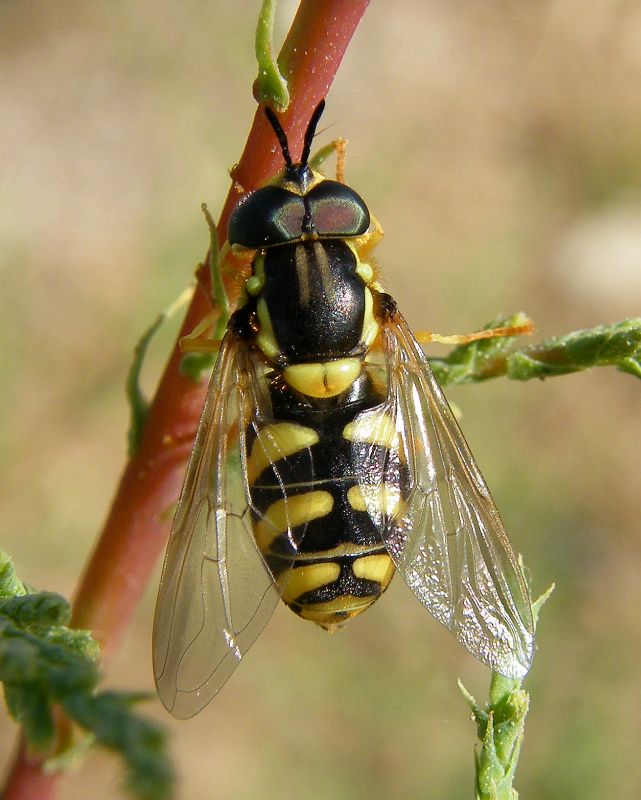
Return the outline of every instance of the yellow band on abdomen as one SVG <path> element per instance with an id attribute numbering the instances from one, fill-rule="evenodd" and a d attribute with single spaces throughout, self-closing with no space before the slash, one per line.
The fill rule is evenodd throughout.
<path id="1" fill-rule="evenodd" d="M 352 571 L 357 578 L 374 581 L 380 584 L 382 592 L 388 585 L 394 573 L 395 568 L 390 556 L 386 553 L 380 553 L 359 558 L 354 561 L 352 565 Z"/>
<path id="2" fill-rule="evenodd" d="M 254 535 L 260 551 L 266 552 L 274 540 L 280 535 L 302 524 L 329 514 L 333 507 L 334 501 L 332 495 L 326 491 L 314 491 L 295 495 L 276 501 L 269 506 L 261 519 L 254 527 Z"/>
<path id="3" fill-rule="evenodd" d="M 252 485 L 267 466 L 316 444 L 319 440 L 318 434 L 312 429 L 296 423 L 286 422 L 267 424 L 258 430 L 258 434 L 252 445 L 251 453 L 247 460 L 247 472 L 250 485 Z"/>
<path id="4" fill-rule="evenodd" d="M 327 561 L 307 565 L 289 570 L 279 576 L 278 582 L 283 588 L 282 599 L 289 605 L 302 595 L 338 580 L 340 573 L 340 565 L 332 561 Z"/>

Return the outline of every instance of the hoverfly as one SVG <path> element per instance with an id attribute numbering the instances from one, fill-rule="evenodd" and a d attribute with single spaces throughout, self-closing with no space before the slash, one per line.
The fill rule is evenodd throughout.
<path id="1" fill-rule="evenodd" d="M 365 610 L 384 592 L 397 570 L 423 605 L 478 659 L 505 676 L 519 678 L 528 673 L 533 651 L 533 623 L 527 586 L 491 496 L 418 342 L 365 258 L 377 231 L 362 197 L 342 182 L 327 179 L 308 165 L 313 136 L 324 105 L 322 101 L 309 121 L 299 162 L 294 162 L 277 116 L 266 108 L 286 165 L 272 182 L 241 198 L 230 219 L 227 235 L 231 247 L 253 253 L 251 273 L 221 344 L 169 540 L 155 614 L 153 651 L 156 683 L 162 702 L 175 717 L 188 718 L 204 707 L 220 689 L 265 626 L 280 598 L 301 617 L 331 630 Z"/>

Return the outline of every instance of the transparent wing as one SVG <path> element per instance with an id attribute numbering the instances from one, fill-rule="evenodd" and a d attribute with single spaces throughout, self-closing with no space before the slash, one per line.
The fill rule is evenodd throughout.
<path id="1" fill-rule="evenodd" d="M 358 421 L 370 442 L 391 441 L 391 450 L 370 445 L 367 457 L 376 466 L 363 472 L 360 483 L 367 510 L 379 529 L 393 561 L 412 591 L 437 620 L 449 628 L 468 651 L 503 676 L 519 678 L 528 672 L 533 654 L 533 623 L 528 589 L 493 500 L 422 350 L 400 316 L 382 331 L 388 384 L 386 403 L 361 415 Z M 393 486 L 399 468 L 404 489 L 391 514 L 381 513 L 380 485 Z M 393 424 L 395 436 L 390 440 L 388 428 Z"/>
<path id="2" fill-rule="evenodd" d="M 246 482 L 245 428 L 257 399 L 248 384 L 251 379 L 246 348 L 228 335 L 224 339 L 211 381 L 167 549 L 156 608 L 153 639 L 153 661 L 157 689 L 164 706 L 177 718 L 188 718 L 203 708 L 220 689 L 266 624 L 278 600 L 272 577 L 256 546 L 252 531 Z"/>

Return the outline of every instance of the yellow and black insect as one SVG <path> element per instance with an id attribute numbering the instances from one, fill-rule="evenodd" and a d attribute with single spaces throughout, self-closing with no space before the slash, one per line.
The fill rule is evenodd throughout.
<path id="1" fill-rule="evenodd" d="M 273 111 L 265 110 L 282 149 L 285 169 L 270 183 L 240 200 L 229 222 L 229 245 L 253 253 L 251 273 L 221 345 L 167 549 L 154 624 L 154 669 L 160 699 L 171 713 L 183 719 L 196 713 L 213 698 L 260 633 L 280 599 L 302 617 L 331 630 L 368 608 L 385 590 L 397 570 L 420 601 L 476 657 L 506 677 L 522 677 L 529 669 L 533 648 L 533 626 L 528 589 L 491 496 L 420 347 L 365 257 L 379 233 L 361 196 L 343 183 L 327 179 L 308 165 L 311 143 L 324 106 L 321 102 L 309 122 L 300 162 L 293 163 L 284 131 Z"/>

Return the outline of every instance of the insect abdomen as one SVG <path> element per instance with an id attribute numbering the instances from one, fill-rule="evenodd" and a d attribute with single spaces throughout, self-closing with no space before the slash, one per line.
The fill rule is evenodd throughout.
<path id="1" fill-rule="evenodd" d="M 258 429 L 250 446 L 248 469 L 256 541 L 280 589 L 284 602 L 296 613 L 325 627 L 331 627 L 363 611 L 385 591 L 394 573 L 394 567 L 363 500 L 353 456 L 351 433 L 355 416 L 381 399 L 371 394 L 358 403 L 291 416 Z M 393 513 L 401 495 L 401 469 L 387 473 L 389 497 L 387 512 Z M 381 443 L 387 461 L 394 461 L 394 455 Z M 278 452 L 281 457 L 275 461 L 269 460 L 270 453 Z"/>

